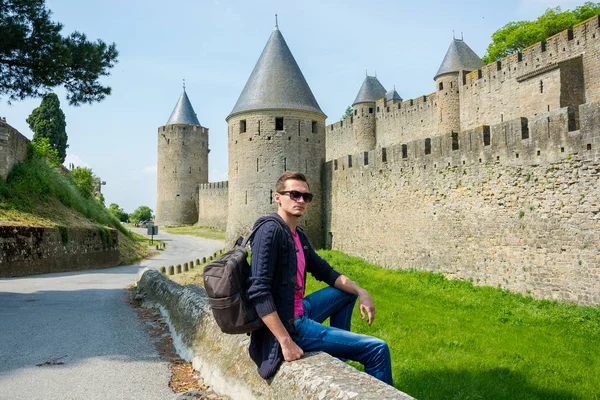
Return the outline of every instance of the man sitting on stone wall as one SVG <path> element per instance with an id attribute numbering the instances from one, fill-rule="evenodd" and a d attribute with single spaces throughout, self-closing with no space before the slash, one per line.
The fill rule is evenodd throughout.
<path id="1" fill-rule="evenodd" d="M 316 254 L 302 229 L 298 227 L 298 219 L 302 216 L 313 197 L 305 176 L 298 172 L 286 172 L 277 180 L 274 198 L 278 206 L 278 212 L 262 217 L 256 222 L 255 226 L 263 220 L 268 219 L 257 231 L 252 241 L 251 280 L 248 295 L 265 325 L 252 333 L 249 351 L 252 360 L 257 364 L 259 374 L 265 379 L 272 377 L 282 361 L 293 361 L 302 357 L 305 351 L 324 351 L 335 357 L 357 361 L 363 364 L 366 372 L 392 386 L 391 360 L 388 345 L 380 339 L 350 332 L 351 316 L 357 296 L 362 319 L 367 315 L 369 326 L 373 322 L 375 314 L 374 304 L 368 292 L 346 277 L 335 270 L 323 259 Z M 304 297 L 306 272 L 310 272 L 317 280 L 325 282 L 330 286 Z M 330 327 L 320 324 L 330 316 Z"/>

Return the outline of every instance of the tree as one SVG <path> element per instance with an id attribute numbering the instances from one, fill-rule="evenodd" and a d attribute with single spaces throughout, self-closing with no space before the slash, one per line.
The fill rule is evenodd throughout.
<path id="1" fill-rule="evenodd" d="M 43 138 L 47 138 L 50 144 L 57 152 L 61 163 L 63 163 L 66 157 L 67 140 L 65 115 L 60 107 L 60 102 L 57 95 L 53 93 L 49 93 L 43 97 L 40 106 L 33 110 L 26 121 L 29 125 L 30 129 L 34 132 L 33 141 L 36 142 Z"/>
<path id="2" fill-rule="evenodd" d="M 353 117 L 353 108 L 350 106 L 348 106 L 341 118 L 343 120 L 347 118 L 349 118 Z"/>
<path id="3" fill-rule="evenodd" d="M 41 158 L 45 159 L 50 166 L 57 167 L 62 164 L 57 151 L 50 143 L 48 138 L 44 137 L 37 141 L 33 141 L 31 144 L 34 157 Z"/>
<path id="4" fill-rule="evenodd" d="M 112 214 L 119 219 L 120 222 L 128 222 L 129 220 L 129 214 L 127 213 L 115 203 L 111 203 L 109 206 L 108 211 Z"/>
<path id="5" fill-rule="evenodd" d="M 98 81 L 100 77 L 110 75 L 109 71 L 117 61 L 118 52 L 114 43 L 109 45 L 100 40 L 93 42 L 87 40 L 85 34 L 76 31 L 68 36 L 62 36 L 61 32 L 63 25 L 50 20 L 51 11 L 46 9 L 44 0 L 0 0 L 0 97 L 8 95 L 8 101 L 21 100 L 30 97 L 40 97 L 56 86 L 64 86 L 69 104 L 75 105 L 100 101 L 112 92 L 110 87 L 101 85 Z"/>
<path id="6" fill-rule="evenodd" d="M 139 206 L 134 212 L 130 214 L 130 220 L 133 222 L 137 223 L 145 221 L 149 221 L 153 219 L 153 210 L 151 209 L 147 206 Z"/>
<path id="7" fill-rule="evenodd" d="M 573 10 L 569 10 L 562 12 L 560 7 L 553 8 L 549 8 L 539 17 L 534 21 L 522 21 L 510 22 L 492 34 L 492 43 L 488 46 L 486 54 L 483 58 L 484 63 L 490 63 L 543 40 L 564 30 L 571 28 L 576 24 L 592 17 L 600 14 L 600 3 L 587 2 L 582 5 L 577 7 Z"/>
<path id="8" fill-rule="evenodd" d="M 89 198 L 94 195 L 94 175 L 91 169 L 86 167 L 77 167 L 71 171 L 71 175 L 80 191 L 84 197 Z"/>

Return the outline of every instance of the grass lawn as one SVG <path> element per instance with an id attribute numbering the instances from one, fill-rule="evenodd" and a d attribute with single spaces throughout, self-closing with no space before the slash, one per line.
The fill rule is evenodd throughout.
<path id="1" fill-rule="evenodd" d="M 202 237 L 210 239 L 221 240 L 225 240 L 225 231 L 212 227 L 207 227 L 194 225 L 192 226 L 164 227 L 161 229 L 169 233 L 177 234 L 190 235 Z"/>
<path id="2" fill-rule="evenodd" d="M 361 318 L 356 306 L 353 318 L 353 331 L 379 337 L 387 341 L 391 349 L 395 387 L 419 399 L 600 399 L 600 308 L 584 307 L 549 301 L 540 301 L 491 287 L 475 287 L 468 282 L 447 280 L 442 275 L 425 272 L 387 270 L 337 251 L 320 251 L 321 255 L 329 261 L 334 268 L 347 275 L 369 291 L 375 302 L 377 314 L 374 324 L 370 327 Z M 308 277 L 307 294 L 323 286 L 319 283 Z"/>

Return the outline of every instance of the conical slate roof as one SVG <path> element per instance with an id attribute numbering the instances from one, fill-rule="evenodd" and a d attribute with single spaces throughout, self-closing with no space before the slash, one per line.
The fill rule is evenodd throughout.
<path id="1" fill-rule="evenodd" d="M 483 61 L 476 54 L 463 40 L 454 38 L 450 45 L 439 69 L 433 80 L 442 74 L 458 72 L 461 70 L 470 71 L 478 69 L 484 65 Z"/>
<path id="2" fill-rule="evenodd" d="M 193 108 L 184 88 L 182 93 L 166 125 L 178 124 L 201 125 L 197 118 L 196 114 Z"/>
<path id="3" fill-rule="evenodd" d="M 386 96 L 386 91 L 379 81 L 376 77 L 366 76 L 366 77 L 353 103 L 353 105 L 364 102 L 374 102 Z"/>
<path id="4" fill-rule="evenodd" d="M 399 100 L 402 101 L 402 99 L 398 93 L 395 89 L 395 88 L 387 92 L 385 96 L 387 101 L 395 100 Z"/>
<path id="5" fill-rule="evenodd" d="M 302 110 L 314 112 L 324 115 L 282 35 L 277 26 L 272 33 L 246 84 L 233 109 L 227 118 L 239 113 L 252 110 L 277 109 Z"/>

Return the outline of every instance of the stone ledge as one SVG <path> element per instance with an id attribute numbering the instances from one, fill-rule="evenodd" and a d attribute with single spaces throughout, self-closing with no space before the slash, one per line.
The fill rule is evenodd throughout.
<path id="1" fill-rule="evenodd" d="M 158 306 L 169 320 L 175 345 L 181 356 L 192 362 L 194 368 L 199 371 L 206 383 L 212 386 L 217 393 L 230 396 L 235 399 L 343 399 L 412 399 L 412 397 L 324 353 L 308 353 L 300 360 L 289 363 L 284 362 L 275 377 L 269 382 L 263 380 L 256 371 L 256 367 L 247 354 L 249 339 L 248 335 L 228 335 L 222 333 L 216 324 L 209 308 L 207 295 L 203 289 L 195 285 L 182 286 L 170 280 L 157 271 L 145 269 L 138 275 L 137 284 L 138 291 L 145 296 L 146 301 Z"/>

